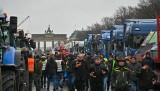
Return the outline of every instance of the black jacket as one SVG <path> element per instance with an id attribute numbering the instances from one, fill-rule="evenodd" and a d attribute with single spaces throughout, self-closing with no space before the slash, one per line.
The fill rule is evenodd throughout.
<path id="1" fill-rule="evenodd" d="M 130 82 L 130 70 L 128 68 L 124 67 L 118 67 L 116 68 L 112 71 L 111 80 L 113 86 L 117 88 L 126 88 L 124 87 L 129 86 Z"/>
<path id="2" fill-rule="evenodd" d="M 52 75 L 56 74 L 57 72 L 57 63 L 54 61 L 56 60 L 50 59 L 47 61 L 46 68 L 46 70 L 47 74 Z"/>
<path id="3" fill-rule="evenodd" d="M 94 60 L 92 57 L 88 57 L 90 58 L 86 58 L 86 62 L 88 66 L 89 67 L 96 62 Z"/>
<path id="4" fill-rule="evenodd" d="M 103 75 L 107 75 L 110 76 L 111 74 L 111 70 L 110 72 L 111 68 L 110 70 L 111 66 L 111 64 L 107 61 L 106 63 L 102 63 L 104 69 L 103 70 L 107 73 Z"/>
<path id="5" fill-rule="evenodd" d="M 91 79 L 91 81 L 98 83 L 104 82 L 103 81 L 104 73 L 103 75 L 102 70 L 105 71 L 106 71 L 104 65 L 105 64 L 98 64 L 94 63 L 96 64 L 92 64 L 90 67 L 89 73 L 94 72 L 94 74 L 93 75 L 97 77 L 93 78 L 95 77 L 90 77 Z"/>
<path id="6" fill-rule="evenodd" d="M 150 68 L 154 69 L 154 62 L 152 58 L 145 58 L 143 59 L 141 65 L 142 63 L 142 68 L 144 64 L 148 64 Z"/>
<path id="7" fill-rule="evenodd" d="M 142 71 L 140 71 L 138 76 L 140 77 L 140 84 L 142 88 L 149 88 L 147 89 L 153 88 L 152 80 L 157 78 L 156 77 L 156 76 L 152 69 L 150 69 L 150 68 L 146 70 L 142 69 L 140 70 Z"/>
<path id="8" fill-rule="evenodd" d="M 81 61 L 77 60 L 73 62 L 73 67 L 75 76 L 75 80 L 80 80 L 85 81 L 87 78 L 88 67 L 86 61 L 82 60 Z M 81 66 L 80 67 L 76 67 L 76 63 L 81 63 Z"/>
<path id="9" fill-rule="evenodd" d="M 73 64 L 75 60 L 68 60 L 66 63 L 66 68 L 68 73 L 73 73 L 74 72 L 73 65 Z"/>
<path id="10" fill-rule="evenodd" d="M 137 75 L 141 69 L 142 67 L 140 63 L 136 62 L 134 63 L 130 63 L 127 65 L 127 69 L 128 67 L 131 71 L 131 80 L 135 81 L 139 80 L 137 76 Z"/>

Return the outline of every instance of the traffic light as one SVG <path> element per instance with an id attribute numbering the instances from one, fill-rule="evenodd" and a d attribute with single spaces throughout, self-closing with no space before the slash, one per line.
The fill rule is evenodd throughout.
<path id="1" fill-rule="evenodd" d="M 10 19 L 10 25 L 9 23 L 10 28 L 10 32 L 13 33 L 17 33 L 17 17 L 15 16 L 11 16 Z"/>

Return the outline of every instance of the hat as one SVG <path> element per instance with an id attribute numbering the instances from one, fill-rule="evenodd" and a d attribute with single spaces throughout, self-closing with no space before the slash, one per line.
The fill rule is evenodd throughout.
<path id="1" fill-rule="evenodd" d="M 90 55 L 92 54 L 88 52 L 87 55 L 91 56 Z"/>
<path id="2" fill-rule="evenodd" d="M 41 58 L 46 58 L 46 56 L 42 56 Z"/>
<path id="3" fill-rule="evenodd" d="M 74 59 L 74 55 L 73 54 L 69 54 L 68 57 L 73 60 Z"/>
<path id="4" fill-rule="evenodd" d="M 100 59 L 100 56 L 95 56 L 94 58 L 95 60 Z"/>
<path id="5" fill-rule="evenodd" d="M 120 62 L 125 62 L 125 59 L 121 58 L 116 61 Z"/>
<path id="6" fill-rule="evenodd" d="M 35 58 L 38 59 L 41 57 L 38 55 L 37 54 Z"/>

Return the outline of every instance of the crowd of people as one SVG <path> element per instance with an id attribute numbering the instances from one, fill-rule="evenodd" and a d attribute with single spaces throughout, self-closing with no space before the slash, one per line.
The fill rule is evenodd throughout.
<path id="1" fill-rule="evenodd" d="M 132 57 L 129 54 L 126 58 L 116 55 L 117 56 L 111 55 L 110 54 L 108 58 L 105 58 L 103 54 L 101 54 L 93 56 L 92 57 L 90 53 L 82 54 L 78 54 L 76 55 L 71 53 L 71 54 L 62 55 L 57 53 L 53 54 L 41 55 L 42 56 L 38 55 L 35 56 L 34 77 L 34 82 L 36 87 L 36 91 L 41 91 L 42 88 L 47 88 L 48 91 L 50 91 L 50 82 L 53 81 L 53 91 L 58 91 L 58 87 L 59 88 L 63 89 L 64 83 L 67 83 L 68 91 L 75 91 L 75 89 L 78 91 L 160 91 L 160 89 L 159 85 L 157 81 L 157 76 L 154 71 L 154 62 L 152 58 L 151 59 L 150 54 L 151 53 L 147 52 L 145 58 L 141 61 L 143 62 L 138 62 L 136 61 L 136 57 Z"/>

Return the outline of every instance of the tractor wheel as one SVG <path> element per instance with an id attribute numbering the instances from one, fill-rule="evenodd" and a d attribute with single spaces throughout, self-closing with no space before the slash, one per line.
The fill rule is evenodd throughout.
<path id="1" fill-rule="evenodd" d="M 15 87 L 14 89 L 15 85 L 15 73 L 12 71 L 4 71 L 6 72 L 2 72 L 2 91 L 15 91 Z"/>

